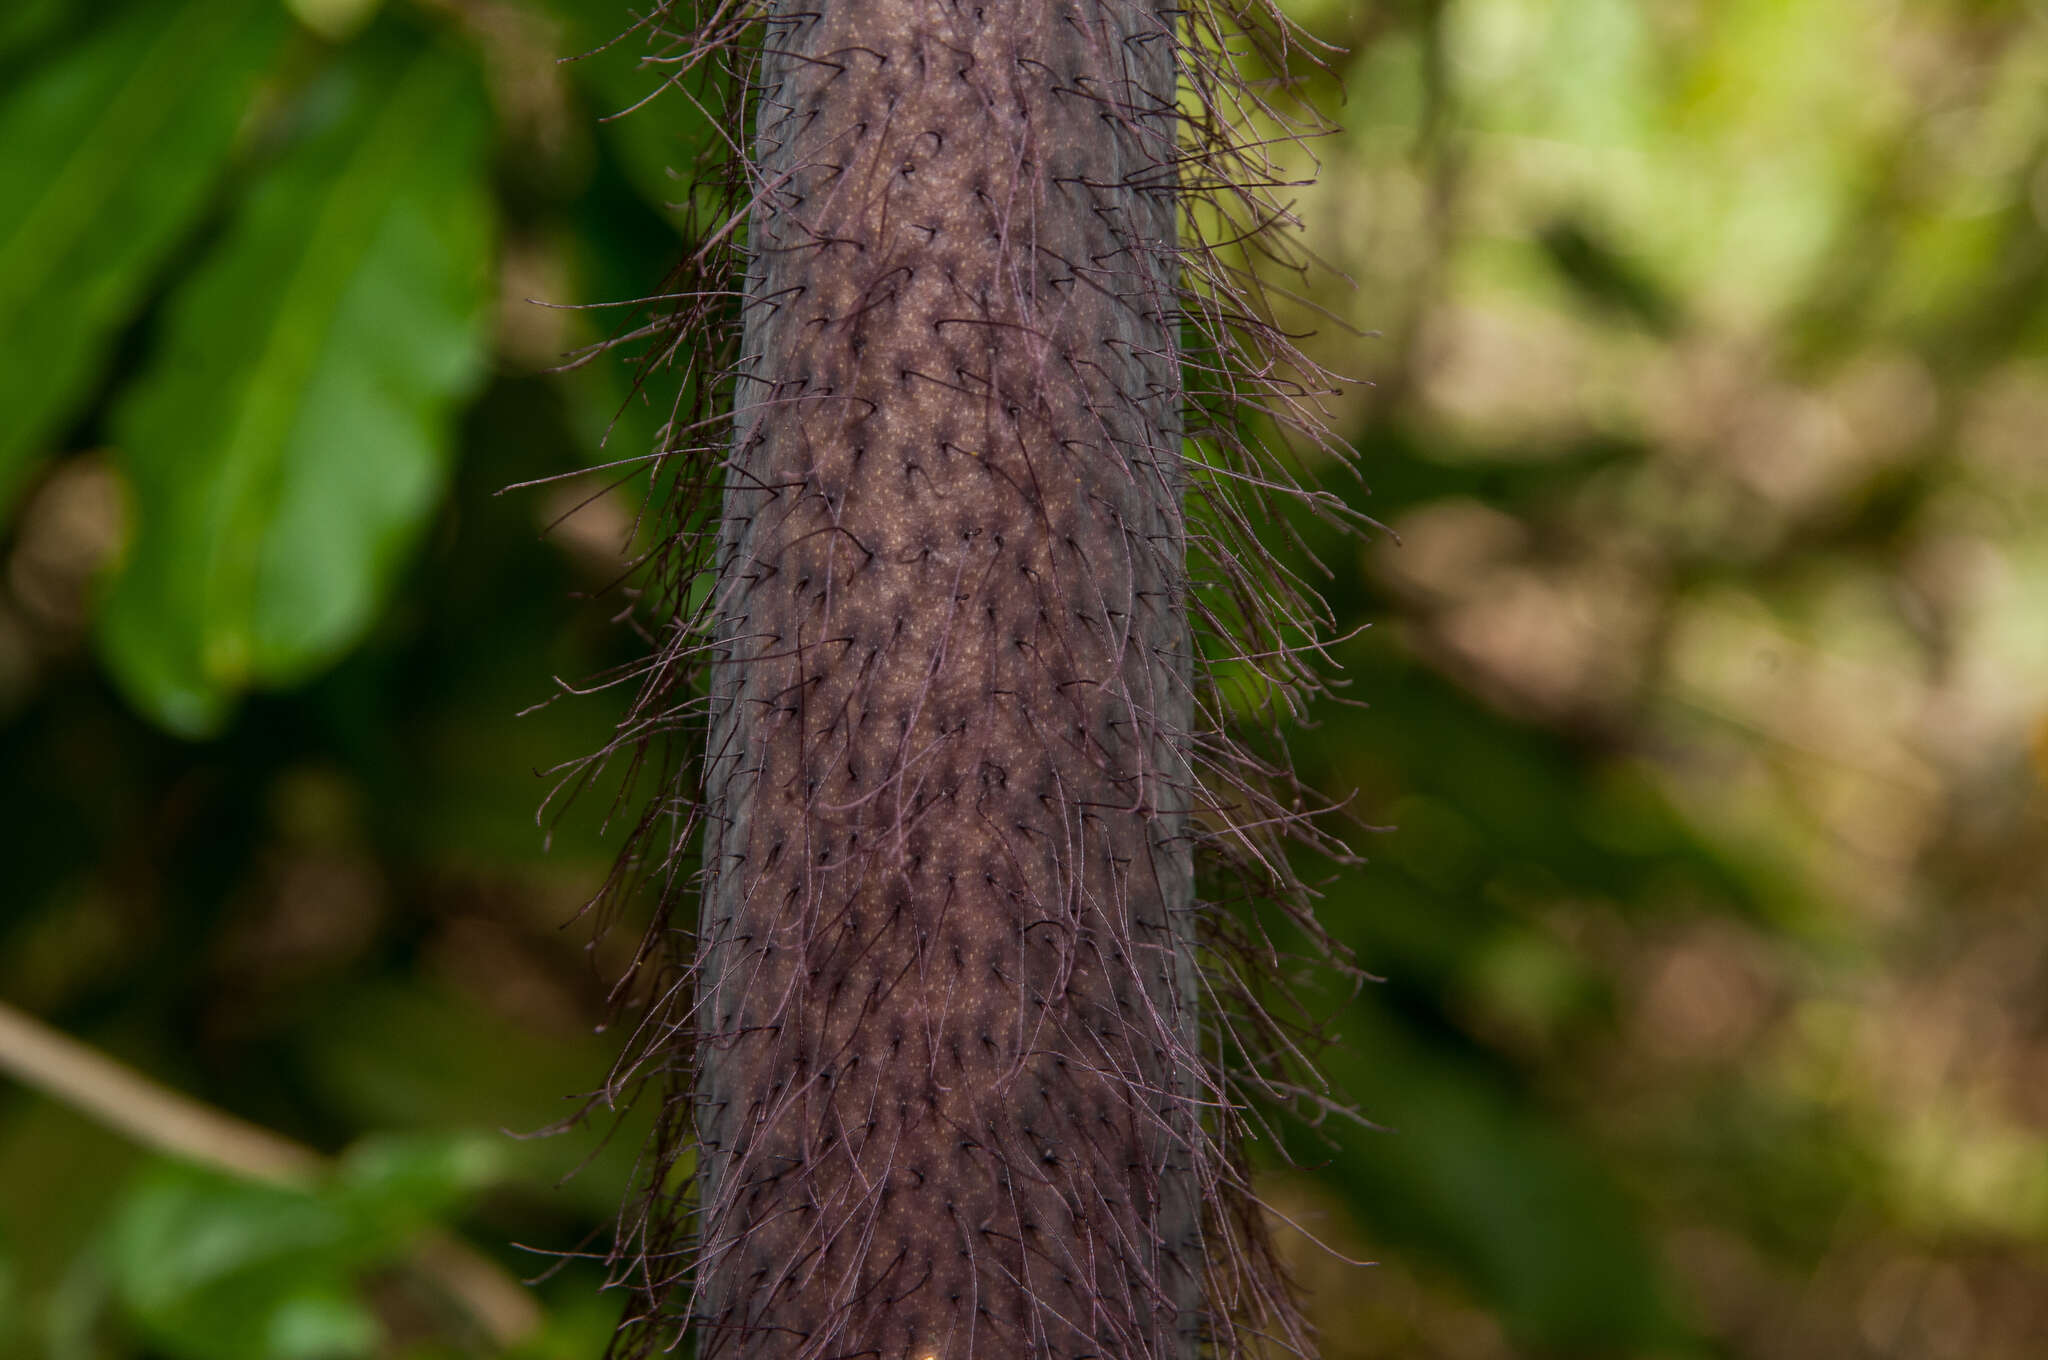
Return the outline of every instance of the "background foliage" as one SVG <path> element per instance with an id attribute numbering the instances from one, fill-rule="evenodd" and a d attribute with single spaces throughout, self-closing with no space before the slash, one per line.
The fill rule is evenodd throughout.
<path id="1" fill-rule="evenodd" d="M 1371 490 L 1323 470 L 1400 538 L 1345 544 L 1303 527 L 1342 627 L 1372 626 L 1338 651 L 1359 707 L 1331 707 L 1297 745 L 1315 783 L 1356 800 L 1369 865 L 1330 879 L 1324 915 L 1382 981 L 1342 1005 L 1331 1076 L 1386 1131 L 1304 1130 L 1274 1200 L 1369 1271 L 1296 1242 L 1330 1357 L 2023 1357 L 2048 1336 L 2048 299 L 2048 7 L 2014 0 L 1296 0 L 1297 17 L 1345 51 L 1317 76 L 1342 125 L 1299 201 L 1310 244 L 1357 288 L 1313 284 L 1318 355 L 1359 379 L 1337 408 Z M 303 1185 L 264 1185 L 166 1160 L 30 1089 L 0 1086 L 0 1351 L 63 1357 L 455 1356 L 492 1349 L 420 1261 L 444 1229 L 536 1285 L 546 1318 L 522 1354 L 595 1356 L 615 1310 L 593 1261 L 639 1140 L 632 1124 L 526 1139 L 603 1083 L 615 1038 L 596 1032 L 618 947 L 573 919 L 608 862 L 601 797 L 536 830 L 544 770 L 597 747 L 619 704 L 606 692 L 519 712 L 638 653 L 608 592 L 632 553 L 632 494 L 589 500 L 612 473 L 495 493 L 639 452 L 657 423 L 617 362 L 554 370 L 631 315 L 530 305 L 645 296 L 674 264 L 673 177 L 710 133 L 679 100 L 603 125 L 648 90 L 628 45 L 559 67 L 623 27 L 613 0 L 18 0 L 0 12 L 0 737 L 0 996 L 195 1097 L 340 1159 Z"/>

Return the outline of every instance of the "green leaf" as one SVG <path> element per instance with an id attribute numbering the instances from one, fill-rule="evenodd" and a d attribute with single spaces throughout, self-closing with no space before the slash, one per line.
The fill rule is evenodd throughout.
<path id="1" fill-rule="evenodd" d="M 1328 1162 L 1326 1173 L 1376 1239 L 1399 1244 L 1403 1253 L 1429 1254 L 1456 1271 L 1521 1344 L 1559 1355 L 1632 1355 L 1690 1344 L 1658 1266 L 1656 1250 L 1619 1185 L 1574 1137 L 1456 1046 L 1431 1041 L 1370 996 L 1346 1011 L 1343 1042 L 1330 1048 L 1324 1074 L 1391 1131 L 1377 1134 L 1342 1123 L 1329 1126 L 1339 1153 L 1303 1138 L 1299 1160 Z"/>
<path id="2" fill-rule="evenodd" d="M 481 374 L 493 286 L 486 105 L 470 63 L 425 41 L 409 47 L 364 42 L 310 100 L 318 125 L 252 193 L 227 237 L 173 300 L 165 339 L 153 366 L 115 415 L 116 441 L 132 483 L 138 535 L 104 602 L 100 637 L 107 663 L 135 703 L 166 728 L 194 737 L 218 730 L 241 691 L 299 682 L 336 658 L 363 635 L 442 491 L 452 454 L 452 417 Z"/>
<path id="3" fill-rule="evenodd" d="M 363 1230 L 342 1204 L 316 1193 L 254 1184 L 180 1164 L 161 1164 L 139 1182 L 118 1212 L 111 1229 L 110 1270 L 121 1309 L 157 1347 L 192 1360 L 309 1360 L 368 1354 L 379 1340 L 376 1322 L 352 1296 L 354 1272 L 393 1251 L 393 1244 Z"/>
<path id="4" fill-rule="evenodd" d="M 65 16 L 66 0 L 11 0 L 10 4 L 0 8 L 0 73 L 4 73 L 4 66 L 31 52 L 60 27 Z"/>
<path id="5" fill-rule="evenodd" d="M 32 457 L 75 408 L 102 365 L 114 335 L 132 316 L 170 251 L 191 231 L 229 162 L 258 81 L 272 63 L 289 24 L 273 0 L 189 0 L 133 5 L 92 29 L 84 41 L 43 64 L 0 104 L 0 334 L 9 340 L 0 373 L 0 511 L 19 488 Z"/>
<path id="6" fill-rule="evenodd" d="M 362 988 L 340 999 L 308 1036 L 299 1060 L 322 1098 L 363 1126 L 491 1126 L 531 1132 L 553 1124 L 576 1109 L 566 1093 L 589 1090 L 603 1081 L 611 1056 L 602 1040 L 586 1036 L 569 1038 L 515 1026 L 461 995 L 436 989 L 378 986 Z M 616 1126 L 610 1112 L 598 1112 L 570 1133 L 495 1141 L 495 1153 L 530 1180 L 557 1184 L 560 1197 L 599 1217 L 613 1212 L 634 1181 L 638 1151 L 649 1133 L 650 1101 L 644 1103 Z"/>
<path id="7" fill-rule="evenodd" d="M 137 1180 L 114 1214 L 105 1253 L 113 1294 L 124 1314 L 158 1347 L 189 1360 L 322 1360 L 373 1353 L 382 1339 L 379 1329 L 356 1295 L 364 1272 L 402 1260 L 421 1234 L 458 1213 L 505 1169 L 499 1139 L 473 1132 L 373 1136 L 349 1149 L 332 1176 L 308 1190 L 253 1183 L 182 1163 L 158 1162 Z"/>
<path id="8" fill-rule="evenodd" d="M 511 1168 L 506 1138 L 472 1131 L 372 1135 L 352 1147 L 340 1163 L 336 1189 L 357 1216 L 391 1234 L 403 1234 L 452 1217 L 488 1186 L 503 1179 Z"/>
<path id="9" fill-rule="evenodd" d="M 373 18 L 381 0 L 284 0 L 285 6 L 305 25 L 331 42 L 345 42 L 357 34 Z"/>
<path id="10" fill-rule="evenodd" d="M 5 1239 L 0 1239 L 0 1269 L 0 1353 L 11 1353 L 24 1342 L 22 1319 L 23 1302 L 16 1272 L 12 1263 L 12 1251 L 6 1251 Z"/>
<path id="11" fill-rule="evenodd" d="M 313 1287 L 280 1298 L 269 1315 L 258 1355 L 264 1360 L 324 1360 L 328 1357 L 350 1357 L 374 1353 L 381 1338 L 381 1330 L 369 1309 L 345 1292 Z"/>

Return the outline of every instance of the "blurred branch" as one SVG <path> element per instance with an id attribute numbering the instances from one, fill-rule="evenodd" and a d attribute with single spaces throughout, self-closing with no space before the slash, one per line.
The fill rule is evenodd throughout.
<path id="1" fill-rule="evenodd" d="M 310 1187 L 329 1163 L 314 1150 L 178 1093 L 0 1001 L 0 1067 L 24 1084 L 155 1150 L 242 1178 L 302 1189 Z M 496 1346 L 510 1347 L 534 1335 L 541 1323 L 541 1311 L 523 1285 L 496 1264 L 450 1234 L 437 1231 L 425 1235 L 414 1250 L 412 1264 L 463 1306 Z"/>
<path id="2" fill-rule="evenodd" d="M 97 1121 L 157 1150 L 244 1178 L 304 1188 L 317 1176 L 323 1160 L 310 1149 L 173 1092 L 99 1052 L 0 1001 L 0 1066 L 30 1087 L 62 1101 Z"/>

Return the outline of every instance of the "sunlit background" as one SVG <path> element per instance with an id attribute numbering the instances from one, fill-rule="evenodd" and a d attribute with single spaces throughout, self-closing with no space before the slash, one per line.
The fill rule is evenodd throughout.
<path id="1" fill-rule="evenodd" d="M 1349 384 L 1332 411 L 1363 476 L 1316 470 L 1393 533 L 1351 542 L 1304 525 L 1339 626 L 1348 697 L 1295 742 L 1304 772 L 1374 826 L 1321 905 L 1328 925 L 1379 978 L 1338 1015 L 1330 1075 L 1381 1131 L 1302 1136 L 1268 1194 L 1333 1250 L 1286 1238 L 1332 1360 L 1676 1356 L 1988 1360 L 2048 1355 L 2048 4 L 2029 0 L 1295 0 L 1293 16 L 1334 49 L 1305 75 L 1341 128 L 1297 158 L 1305 245 L 1328 265 L 1294 322 Z M 633 42 L 564 66 L 624 27 L 625 0 L 8 0 L 0 32 L 0 1002 L 0 1175 L 0 1353 L 85 1357 L 598 1356 L 618 1306 L 595 1260 L 634 1165 L 636 1122 L 531 1139 L 603 1083 L 618 1036 L 596 1032 L 627 940 L 574 919 L 610 860 L 601 796 L 537 827 L 548 770 L 601 744 L 620 696 L 549 698 L 639 654 L 615 590 L 634 531 L 632 493 L 590 501 L 606 476 L 497 491 L 639 452 L 658 423 L 621 360 L 551 371 L 633 314 L 542 307 L 655 293 L 679 250 L 668 209 L 709 130 L 676 98 L 604 124 L 650 89 Z M 166 1110 L 215 1118 L 179 1144 Z"/>

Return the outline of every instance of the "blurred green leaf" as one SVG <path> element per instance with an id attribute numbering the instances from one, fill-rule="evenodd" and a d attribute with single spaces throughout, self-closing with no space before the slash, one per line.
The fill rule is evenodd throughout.
<path id="1" fill-rule="evenodd" d="M 364 1230 L 340 1203 L 310 1192 L 253 1184 L 180 1164 L 162 1164 L 142 1178 L 113 1221 L 111 1256 L 115 1293 L 126 1314 L 160 1347 L 193 1360 L 276 1360 L 366 1354 L 379 1339 L 375 1321 L 350 1295 L 353 1272 L 398 1245 Z"/>
<path id="2" fill-rule="evenodd" d="M 99 1244 L 72 1255 L 55 1287 L 48 1292 L 41 1319 L 48 1360 L 97 1360 L 101 1352 L 95 1341 L 96 1326 L 106 1310 L 111 1287 L 103 1248 Z"/>
<path id="3" fill-rule="evenodd" d="M 1633 320 L 1660 338 L 1676 334 L 1682 325 L 1677 303 L 1665 286 L 1612 239 L 1586 221 L 1569 215 L 1557 218 L 1541 230 L 1537 241 L 1562 279 L 1587 303 Z"/>
<path id="4" fill-rule="evenodd" d="M 104 605 L 101 639 L 107 662 L 132 699 L 164 727 L 194 737 L 217 730 L 241 690 L 295 682 L 332 660 L 361 636 L 440 494 L 451 458 L 452 414 L 480 376 L 491 299 L 492 228 L 487 186 L 486 106 L 470 63 L 426 42 L 405 53 L 391 43 L 364 43 L 315 95 L 314 113 L 331 115 L 255 189 L 222 247 L 178 293 L 157 362 L 116 414 L 117 441 L 133 484 L 138 535 Z"/>
<path id="5" fill-rule="evenodd" d="M 11 1245 L 0 1237 L 0 1352 L 13 1349 L 21 1343 L 21 1304 L 17 1273 L 13 1266 Z"/>
<path id="6" fill-rule="evenodd" d="M 463 1210 L 476 1193 L 501 1176 L 507 1162 L 488 1135 L 441 1131 L 433 1134 L 374 1136 L 350 1148 L 329 1180 L 311 1190 L 256 1184 L 180 1163 L 158 1163 L 141 1177 L 115 1211 L 108 1250 L 114 1295 L 127 1315 L 154 1343 L 190 1360 L 271 1360 L 362 1355 L 374 1350 L 382 1338 L 375 1320 L 355 1297 L 363 1272 L 398 1261 L 422 1233 Z"/>
<path id="7" fill-rule="evenodd" d="M 1369 1000 L 1348 1010 L 1343 1044 L 1332 1047 L 1325 1074 L 1392 1131 L 1381 1135 L 1348 1126 L 1334 1131 L 1345 1150 L 1329 1167 L 1362 1221 L 1407 1249 L 1427 1252 L 1457 1270 L 1521 1342 L 1573 1355 L 1620 1355 L 1684 1343 L 1686 1332 L 1670 1310 L 1655 1251 L 1616 1185 L 1569 1132 L 1529 1108 L 1471 1057 L 1422 1036 Z M 1304 1143 L 1304 1164 L 1328 1159 Z"/>
<path id="8" fill-rule="evenodd" d="M 308 1072 L 337 1107 L 348 1109 L 369 1125 L 497 1126 L 522 1135 L 553 1127 L 579 1108 L 575 1095 L 603 1082 L 611 1055 L 607 1044 L 593 1037 L 565 1038 L 514 1026 L 464 999 L 432 989 L 373 988 L 352 993 L 308 1035 L 302 1059 Z M 534 1181 L 556 1185 L 551 1195 L 604 1213 L 615 1207 L 636 1175 L 635 1158 L 646 1137 L 650 1110 L 638 1108 L 620 1125 L 609 1111 L 597 1110 L 573 1130 L 546 1137 L 506 1137 L 492 1150 Z"/>
<path id="9" fill-rule="evenodd" d="M 13 0 L 0 11 L 0 63 L 11 62 L 47 39 L 59 27 L 66 8 L 66 0 Z"/>
<path id="10" fill-rule="evenodd" d="M 21 83 L 0 106 L 0 333 L 9 339 L 0 384 L 0 510 L 19 488 L 30 460 L 85 394 L 118 328 L 129 320 L 168 255 L 199 218 L 229 161 L 259 78 L 272 65 L 288 23 L 273 0 L 188 0 L 184 3 L 131 5 Z M 37 13 L 9 14 L 8 32 L 32 27 Z"/>
<path id="11" fill-rule="evenodd" d="M 88 1247 L 138 1157 L 130 1142 L 53 1101 L 15 1103 L 0 1123 L 0 1168 L 34 1167 L 34 1174 L 0 1178 L 0 1226 L 12 1240 L 19 1284 L 28 1298 L 52 1300 L 41 1310 L 52 1354 L 91 1354 L 81 1344 L 67 1349 L 57 1344 L 64 1336 L 88 1334 L 90 1317 L 97 1313 L 98 1280 Z M 14 1354 L 0 1346 L 0 1355 Z"/>
<path id="12" fill-rule="evenodd" d="M 308 27 L 330 41 L 341 42 L 350 39 L 370 22 L 380 5 L 382 0 L 283 0 L 286 8 Z"/>
<path id="13" fill-rule="evenodd" d="M 457 1214 L 477 1193 L 505 1176 L 511 1165 L 502 1136 L 466 1131 L 438 1131 L 427 1133 L 374 1135 L 350 1148 L 337 1172 L 337 1188 L 355 1213 L 391 1232 L 410 1231 Z"/>

